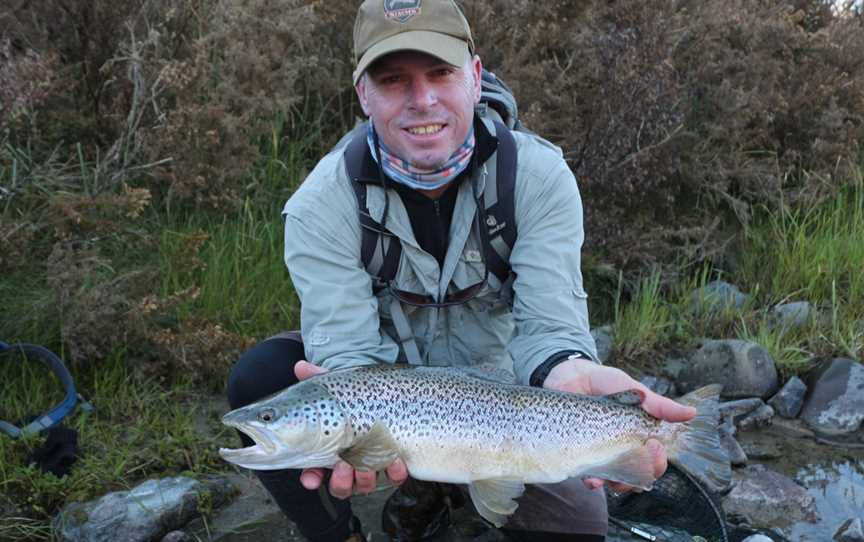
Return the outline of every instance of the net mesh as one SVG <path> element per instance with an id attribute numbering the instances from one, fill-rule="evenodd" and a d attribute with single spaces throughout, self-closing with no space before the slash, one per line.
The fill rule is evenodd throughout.
<path id="1" fill-rule="evenodd" d="M 672 542 L 696 541 L 719 542 L 728 542 L 724 516 L 718 496 L 711 495 L 697 482 L 682 470 L 670 465 L 665 474 L 656 481 L 651 491 L 616 494 L 607 491 L 607 502 L 611 524 L 630 535 L 633 540 L 662 540 Z"/>

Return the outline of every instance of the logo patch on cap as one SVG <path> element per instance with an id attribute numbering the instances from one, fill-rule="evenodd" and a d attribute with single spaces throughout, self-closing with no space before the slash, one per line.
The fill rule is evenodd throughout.
<path id="1" fill-rule="evenodd" d="M 420 8 L 421 0 L 384 0 L 384 14 L 386 19 L 395 21 L 401 23 L 405 23 L 420 12 Z"/>

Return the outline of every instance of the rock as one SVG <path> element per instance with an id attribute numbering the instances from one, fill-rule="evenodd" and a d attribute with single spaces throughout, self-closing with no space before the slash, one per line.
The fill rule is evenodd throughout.
<path id="1" fill-rule="evenodd" d="M 768 398 L 779 388 L 776 366 L 766 349 L 754 343 L 740 340 L 709 340 L 704 343 L 701 348 L 690 357 L 690 363 L 683 368 L 676 383 L 680 392 L 685 393 L 707 384 L 718 383 L 723 385 L 722 397 L 729 399 L 752 397 Z"/>
<path id="2" fill-rule="evenodd" d="M 168 533 L 161 539 L 161 542 L 187 542 L 189 539 L 184 531 L 179 530 L 175 530 Z"/>
<path id="3" fill-rule="evenodd" d="M 815 437 L 815 433 L 807 427 L 804 423 L 799 420 L 791 420 L 777 417 L 773 421 L 772 426 L 772 430 L 788 437 L 797 438 L 811 438 Z"/>
<path id="4" fill-rule="evenodd" d="M 765 427 L 771 424 L 774 414 L 774 409 L 768 405 L 762 405 L 757 409 L 746 415 L 737 425 L 740 430 L 750 430 L 756 428 Z"/>
<path id="5" fill-rule="evenodd" d="M 797 417 L 801 410 L 807 390 L 807 387 L 802 380 L 797 377 L 793 376 L 787 382 L 768 402 L 779 416 L 789 419 L 793 419 Z"/>
<path id="6" fill-rule="evenodd" d="M 86 503 L 75 502 L 65 506 L 54 520 L 54 526 L 60 540 L 71 542 L 106 542 L 120 540 L 131 542 L 156 540 L 173 530 L 182 527 L 198 514 L 198 504 L 203 495 L 207 495 L 207 505 L 217 506 L 225 502 L 233 492 L 233 487 L 225 479 L 215 478 L 202 482 L 183 476 L 156 480 L 149 480 L 128 491 L 110 493 L 96 500 Z"/>
<path id="7" fill-rule="evenodd" d="M 743 466 L 747 464 L 748 460 L 747 454 L 735 438 L 731 435 L 725 432 L 721 432 L 720 437 L 720 443 L 728 455 L 730 462 L 733 466 Z"/>
<path id="8" fill-rule="evenodd" d="M 804 521 L 814 523 L 819 520 L 814 498 L 792 480 L 760 464 L 755 464 L 733 472 L 733 488 L 724 499 L 723 503 L 726 513 L 746 517 L 749 524 L 756 528 L 767 529 L 778 526 L 787 526 L 794 522 Z"/>
<path id="9" fill-rule="evenodd" d="M 664 377 L 646 376 L 641 379 L 641 383 L 656 393 L 668 397 L 674 395 L 675 387 L 672 381 Z"/>
<path id="10" fill-rule="evenodd" d="M 609 359 L 613 350 L 614 344 L 612 326 L 603 326 L 592 330 L 591 329 L 591 334 L 594 339 L 596 346 L 598 358 L 601 364 L 605 364 Z"/>
<path id="11" fill-rule="evenodd" d="M 665 359 L 661 366 L 660 370 L 663 376 L 674 382 L 678 380 L 682 371 L 690 364 L 687 359 L 680 357 L 670 357 Z"/>
<path id="12" fill-rule="evenodd" d="M 737 428 L 732 417 L 725 418 L 721 415 L 719 424 L 718 429 L 719 432 L 724 432 L 727 434 L 734 436 L 737 432 Z"/>
<path id="13" fill-rule="evenodd" d="M 741 292 L 736 286 L 723 281 L 713 281 L 696 290 L 691 295 L 691 312 L 702 315 L 715 316 L 725 311 L 740 309 L 748 302 L 749 297 Z"/>
<path id="14" fill-rule="evenodd" d="M 800 417 L 815 431 L 823 435 L 834 436 L 850 435 L 859 429 L 864 421 L 864 365 L 847 358 L 835 358 L 816 369 L 810 379 L 810 393 L 805 402 Z"/>
<path id="15" fill-rule="evenodd" d="M 783 456 L 783 450 L 775 443 L 768 443 L 746 442 L 741 445 L 743 451 L 749 459 L 760 461 L 778 459 Z"/>
<path id="16" fill-rule="evenodd" d="M 761 534 L 756 534 L 747 537 L 741 541 L 743 542 L 774 542 L 772 538 Z"/>
<path id="17" fill-rule="evenodd" d="M 833 539 L 839 542 L 864 542 L 864 525 L 861 518 L 851 518 L 844 522 L 835 534 Z"/>
<path id="18" fill-rule="evenodd" d="M 798 329 L 804 327 L 811 320 L 813 311 L 810 303 L 806 301 L 800 301 L 781 304 L 774 307 L 772 311 L 772 319 L 775 326 L 783 330 Z"/>
<path id="19" fill-rule="evenodd" d="M 718 409 L 720 417 L 722 421 L 729 421 L 736 424 L 748 414 L 766 405 L 760 398 L 750 398 L 719 403 Z"/>

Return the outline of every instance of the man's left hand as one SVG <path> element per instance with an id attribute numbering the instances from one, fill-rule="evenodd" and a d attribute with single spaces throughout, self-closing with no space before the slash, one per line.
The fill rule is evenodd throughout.
<path id="1" fill-rule="evenodd" d="M 653 392 L 644 385 L 638 382 L 619 369 L 599 365 L 589 360 L 577 359 L 569 359 L 553 367 L 543 384 L 545 388 L 587 395 L 606 395 L 636 389 L 644 392 L 645 398 L 641 406 L 649 415 L 671 422 L 685 422 L 696 416 L 696 409 L 676 402 Z M 646 443 L 652 453 L 655 479 L 661 477 L 668 465 L 664 447 L 659 441 L 652 439 Z M 603 480 L 595 478 L 586 478 L 585 485 L 595 490 L 604 484 Z M 610 488 L 617 492 L 631 491 L 633 487 L 623 484 L 610 482 Z"/>

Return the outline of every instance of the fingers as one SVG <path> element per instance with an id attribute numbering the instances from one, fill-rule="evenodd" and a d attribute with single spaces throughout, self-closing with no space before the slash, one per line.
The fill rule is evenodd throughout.
<path id="1" fill-rule="evenodd" d="M 396 459 L 386 470 L 387 475 L 393 485 L 401 485 L 408 477 L 408 472 L 407 467 L 401 459 Z"/>
<path id="2" fill-rule="evenodd" d="M 301 472 L 300 479 L 301 485 L 308 490 L 314 490 L 320 487 L 325 475 L 324 470 L 319 468 L 315 468 L 313 469 L 306 469 Z"/>
<path id="3" fill-rule="evenodd" d="M 583 480 L 584 485 L 589 489 L 594 490 L 598 489 L 604 485 L 604 480 L 596 478 L 587 478 Z"/>
<path id="4" fill-rule="evenodd" d="M 363 471 L 355 470 L 354 475 L 355 477 L 356 491 L 363 494 L 367 494 L 371 493 L 376 489 L 377 481 L 377 472 L 373 471 Z"/>
<path id="5" fill-rule="evenodd" d="M 340 461 L 333 466 L 328 488 L 332 496 L 341 499 L 351 498 L 355 491 L 365 494 L 373 493 L 377 486 L 377 472 L 355 470 L 348 462 Z M 300 476 L 300 481 L 304 488 L 311 490 L 317 489 L 321 484 L 325 476 L 324 468 L 304 469 Z M 387 468 L 387 474 L 393 485 L 400 485 L 407 479 L 408 475 L 407 467 L 401 459 L 397 460 Z"/>
<path id="6" fill-rule="evenodd" d="M 315 365 L 306 361 L 302 360 L 295 364 L 294 371 L 297 378 L 301 381 L 305 380 L 313 376 L 327 372 L 327 369 Z"/>
<path id="7" fill-rule="evenodd" d="M 355 475 L 354 469 L 347 463 L 343 461 L 339 461 L 333 468 L 329 485 L 329 490 L 332 496 L 341 499 L 349 498 L 352 494 L 354 485 Z"/>
<path id="8" fill-rule="evenodd" d="M 667 457 L 664 446 L 657 440 L 652 439 L 645 442 L 651 454 L 653 460 L 654 474 L 655 479 L 660 478 L 668 468 Z"/>
<path id="9" fill-rule="evenodd" d="M 604 395 L 629 390 L 637 390 L 645 396 L 642 405 L 643 409 L 654 417 L 671 422 L 683 422 L 688 421 L 696 416 L 696 409 L 692 407 L 683 405 L 654 392 L 622 371 L 612 368 L 604 367 L 593 371 L 592 376 L 592 388 L 596 393 Z"/>
<path id="10" fill-rule="evenodd" d="M 697 411 L 693 407 L 682 405 L 670 399 L 650 391 L 647 391 L 645 400 L 642 404 L 643 409 L 653 416 L 671 422 L 685 422 L 695 417 Z"/>

